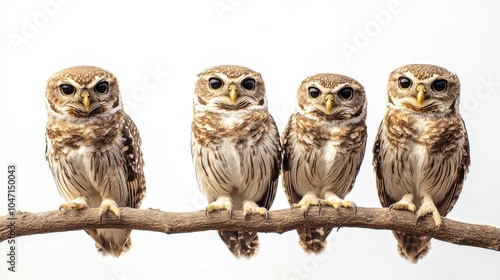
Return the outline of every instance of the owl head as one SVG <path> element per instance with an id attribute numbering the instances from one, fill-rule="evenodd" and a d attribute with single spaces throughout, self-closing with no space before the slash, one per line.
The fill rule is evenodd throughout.
<path id="1" fill-rule="evenodd" d="M 80 118 L 85 118 L 97 116 L 105 116 L 117 110 L 121 110 L 122 108 L 117 80 L 113 74 L 105 70 L 91 66 L 77 66 L 65 69 L 55 74 L 48 80 L 46 89 L 47 107 L 52 113 Z"/>
<path id="2" fill-rule="evenodd" d="M 343 75 L 324 73 L 326 74 L 318 74 L 308 77 L 302 81 L 297 94 L 297 98 L 299 110 L 306 114 L 313 115 L 329 121 L 338 120 L 348 120 L 356 118 L 360 116 L 363 117 L 366 115 L 366 100 L 365 91 L 362 85 L 354 79 Z"/>
<path id="3" fill-rule="evenodd" d="M 250 69 L 244 67 L 232 65 L 220 65 L 205 70 L 198 75 L 199 78 L 196 84 L 195 91 L 195 97 L 194 101 L 195 105 L 200 105 L 217 110 L 233 110 L 244 109 L 267 108 L 267 101 L 265 95 L 265 87 L 264 82 L 260 74 Z"/>
<path id="4" fill-rule="evenodd" d="M 417 64 L 411 64 L 398 68 L 389 75 L 387 100 L 390 107 L 416 113 L 446 113 L 458 110 L 460 89 L 460 82 L 457 76 L 444 68 L 435 65 Z"/>

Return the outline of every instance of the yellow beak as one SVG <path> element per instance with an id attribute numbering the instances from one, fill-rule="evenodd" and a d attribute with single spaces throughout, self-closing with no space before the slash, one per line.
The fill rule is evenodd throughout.
<path id="1" fill-rule="evenodd" d="M 418 84 L 416 88 L 417 92 L 417 103 L 419 107 L 421 106 L 424 99 L 425 99 L 425 95 L 426 91 L 425 86 L 422 84 Z"/>
<path id="2" fill-rule="evenodd" d="M 232 101 L 233 104 L 235 104 L 235 100 L 237 99 L 237 86 L 235 84 L 231 84 L 228 87 L 229 92 L 230 90 L 230 97 Z"/>
<path id="3" fill-rule="evenodd" d="M 333 106 L 333 98 L 334 98 L 332 94 L 331 93 L 327 93 L 329 94 L 326 94 L 325 98 L 326 102 L 326 108 L 327 114 L 330 114 L 331 112 L 331 110 Z"/>
<path id="4" fill-rule="evenodd" d="M 88 91 L 87 90 L 83 90 L 82 95 L 81 93 L 82 101 L 82 102 L 86 109 L 86 111 L 89 111 L 90 106 L 90 102 L 89 97 L 90 95 Z"/>

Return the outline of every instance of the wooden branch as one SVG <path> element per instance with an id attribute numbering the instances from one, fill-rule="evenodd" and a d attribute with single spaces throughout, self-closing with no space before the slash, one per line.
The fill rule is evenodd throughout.
<path id="1" fill-rule="evenodd" d="M 99 221 L 98 209 L 89 209 L 74 211 L 53 211 L 38 213 L 16 212 L 15 219 L 11 216 L 0 216 L 0 243 L 14 236 L 18 237 L 28 235 L 77 230 L 88 228 L 124 228 L 162 232 L 169 234 L 178 233 L 185 233 L 210 230 L 233 230 L 281 233 L 303 227 L 352 227 L 378 229 L 395 230 L 430 236 L 436 239 L 456 244 L 485 248 L 500 251 L 500 228 L 484 225 L 468 224 L 444 218 L 440 229 L 436 232 L 433 219 L 429 216 L 422 219 L 417 223 L 416 217 L 410 212 L 377 208 L 368 208 L 346 209 L 342 208 L 337 210 L 329 207 L 322 208 L 320 214 L 317 207 L 311 207 L 304 218 L 300 209 L 270 211 L 268 219 L 256 214 L 249 215 L 244 219 L 241 211 L 233 211 L 231 220 L 227 211 L 220 211 L 211 213 L 206 217 L 204 211 L 181 213 L 164 212 L 159 210 L 151 209 L 142 210 L 127 208 L 122 208 L 120 221 L 109 212 Z"/>

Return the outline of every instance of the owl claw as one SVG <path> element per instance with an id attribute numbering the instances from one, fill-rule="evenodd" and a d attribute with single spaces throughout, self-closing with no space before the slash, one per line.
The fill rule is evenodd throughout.
<path id="1" fill-rule="evenodd" d="M 104 199 L 101 203 L 100 207 L 99 208 L 99 218 L 101 222 L 102 220 L 103 214 L 104 214 L 110 211 L 111 212 L 120 220 L 121 218 L 121 213 L 116 202 L 114 200 L 110 199 Z"/>
<path id="2" fill-rule="evenodd" d="M 440 214 L 438 210 L 434 204 L 432 200 L 432 198 L 426 196 L 422 201 L 422 204 L 416 214 L 417 214 L 417 219 L 416 224 L 424 217 L 428 214 L 431 214 L 436 226 L 436 231 L 438 231 L 442 223 L 441 215 Z"/>
<path id="3" fill-rule="evenodd" d="M 243 204 L 243 215 L 244 219 L 246 218 L 248 214 L 255 213 L 265 216 L 266 221 L 268 218 L 268 211 L 265 207 L 261 207 L 256 204 L 255 202 L 251 201 L 245 201 Z"/>
<path id="4" fill-rule="evenodd" d="M 434 213 L 432 213 L 435 224 L 436 225 L 435 232 L 438 232 L 442 223 L 441 217 L 436 217 Z M 417 226 L 420 220 L 421 220 L 427 215 L 417 215 L 417 220 L 416 218 L 415 226 Z"/>
<path id="5" fill-rule="evenodd" d="M 71 201 L 68 201 L 60 205 L 59 210 L 59 211 L 64 210 L 79 210 L 83 209 L 88 208 L 88 206 L 84 198 L 78 198 Z"/>
<path id="6" fill-rule="evenodd" d="M 389 210 L 404 210 L 409 211 L 413 213 L 415 213 L 416 207 L 413 203 L 404 203 L 396 202 L 398 203 L 394 203 L 389 206 Z"/>
<path id="7" fill-rule="evenodd" d="M 411 194 L 405 194 L 399 201 L 394 203 L 389 206 L 389 210 L 394 210 L 392 209 L 399 210 L 404 210 L 409 211 L 413 213 L 415 213 L 416 209 L 415 203 L 414 205 L 412 201 L 413 199 L 413 195 Z"/>
<path id="8" fill-rule="evenodd" d="M 291 206 L 292 210 L 294 208 L 300 208 L 302 211 L 304 219 L 306 218 L 306 214 L 310 206 L 319 206 L 321 209 L 321 200 L 313 194 L 311 193 L 307 193 L 309 194 L 304 195 L 301 200 L 297 203 L 293 203 Z"/>
<path id="9" fill-rule="evenodd" d="M 232 212 L 233 206 L 231 200 L 231 198 L 223 196 L 212 202 L 206 207 L 205 212 L 205 214 L 208 218 L 208 214 L 217 210 L 227 210 L 229 213 L 230 220 L 232 217 Z"/>
<path id="10" fill-rule="evenodd" d="M 354 213 L 357 214 L 357 205 L 353 202 L 351 200 L 351 205 L 354 209 Z"/>
<path id="11" fill-rule="evenodd" d="M 336 198 L 335 200 L 327 199 L 328 200 L 323 200 L 321 201 L 322 205 L 326 206 L 330 206 L 334 208 L 335 209 L 339 209 L 340 207 L 347 208 L 355 208 L 355 212 L 357 212 L 357 207 L 355 203 L 347 200 L 339 199 L 337 200 Z"/>

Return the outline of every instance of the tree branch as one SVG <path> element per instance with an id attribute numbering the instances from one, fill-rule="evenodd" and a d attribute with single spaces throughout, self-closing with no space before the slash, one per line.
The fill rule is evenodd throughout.
<path id="1" fill-rule="evenodd" d="M 320 214 L 317 207 L 311 207 L 308 211 L 305 218 L 300 210 L 284 210 L 270 211 L 268 219 L 255 214 L 249 215 L 244 219 L 241 211 L 234 211 L 230 220 L 227 211 L 212 212 L 206 217 L 203 211 L 180 213 L 165 212 L 154 209 L 141 209 L 121 208 L 121 220 L 109 213 L 103 216 L 102 221 L 99 220 L 98 208 L 73 211 L 53 211 L 37 213 L 31 213 L 17 211 L 15 216 L 0 216 L 0 243 L 12 237 L 18 237 L 28 235 L 77 230 L 88 228 L 123 228 L 163 232 L 168 234 L 193 232 L 211 230 L 231 230 L 281 233 L 302 227 L 352 227 L 378 229 L 395 230 L 430 236 L 436 239 L 451 243 L 485 248 L 500 251 L 500 229 L 491 226 L 470 224 L 459 222 L 444 218 L 440 229 L 436 232 L 434 223 L 430 215 L 417 222 L 416 218 L 411 212 L 376 208 L 369 208 L 345 209 L 322 208 Z"/>

